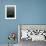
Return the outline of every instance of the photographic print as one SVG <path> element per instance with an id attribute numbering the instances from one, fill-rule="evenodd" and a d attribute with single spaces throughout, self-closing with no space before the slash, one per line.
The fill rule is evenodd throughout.
<path id="1" fill-rule="evenodd" d="M 16 5 L 5 5 L 5 19 L 16 19 Z"/>

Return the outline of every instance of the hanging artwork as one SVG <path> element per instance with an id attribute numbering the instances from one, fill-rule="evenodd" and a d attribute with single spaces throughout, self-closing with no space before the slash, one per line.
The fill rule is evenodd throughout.
<path id="1" fill-rule="evenodd" d="M 16 5 L 5 5 L 5 19 L 16 19 Z"/>

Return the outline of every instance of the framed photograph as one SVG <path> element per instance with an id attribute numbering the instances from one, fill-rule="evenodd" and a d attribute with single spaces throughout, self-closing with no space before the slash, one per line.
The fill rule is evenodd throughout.
<path id="1" fill-rule="evenodd" d="M 5 5 L 5 19 L 16 19 L 16 5 Z"/>

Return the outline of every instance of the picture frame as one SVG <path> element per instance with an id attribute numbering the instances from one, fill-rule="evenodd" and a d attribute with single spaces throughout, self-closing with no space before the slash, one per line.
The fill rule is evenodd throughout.
<path id="1" fill-rule="evenodd" d="M 16 19 L 16 5 L 5 5 L 5 19 Z"/>

